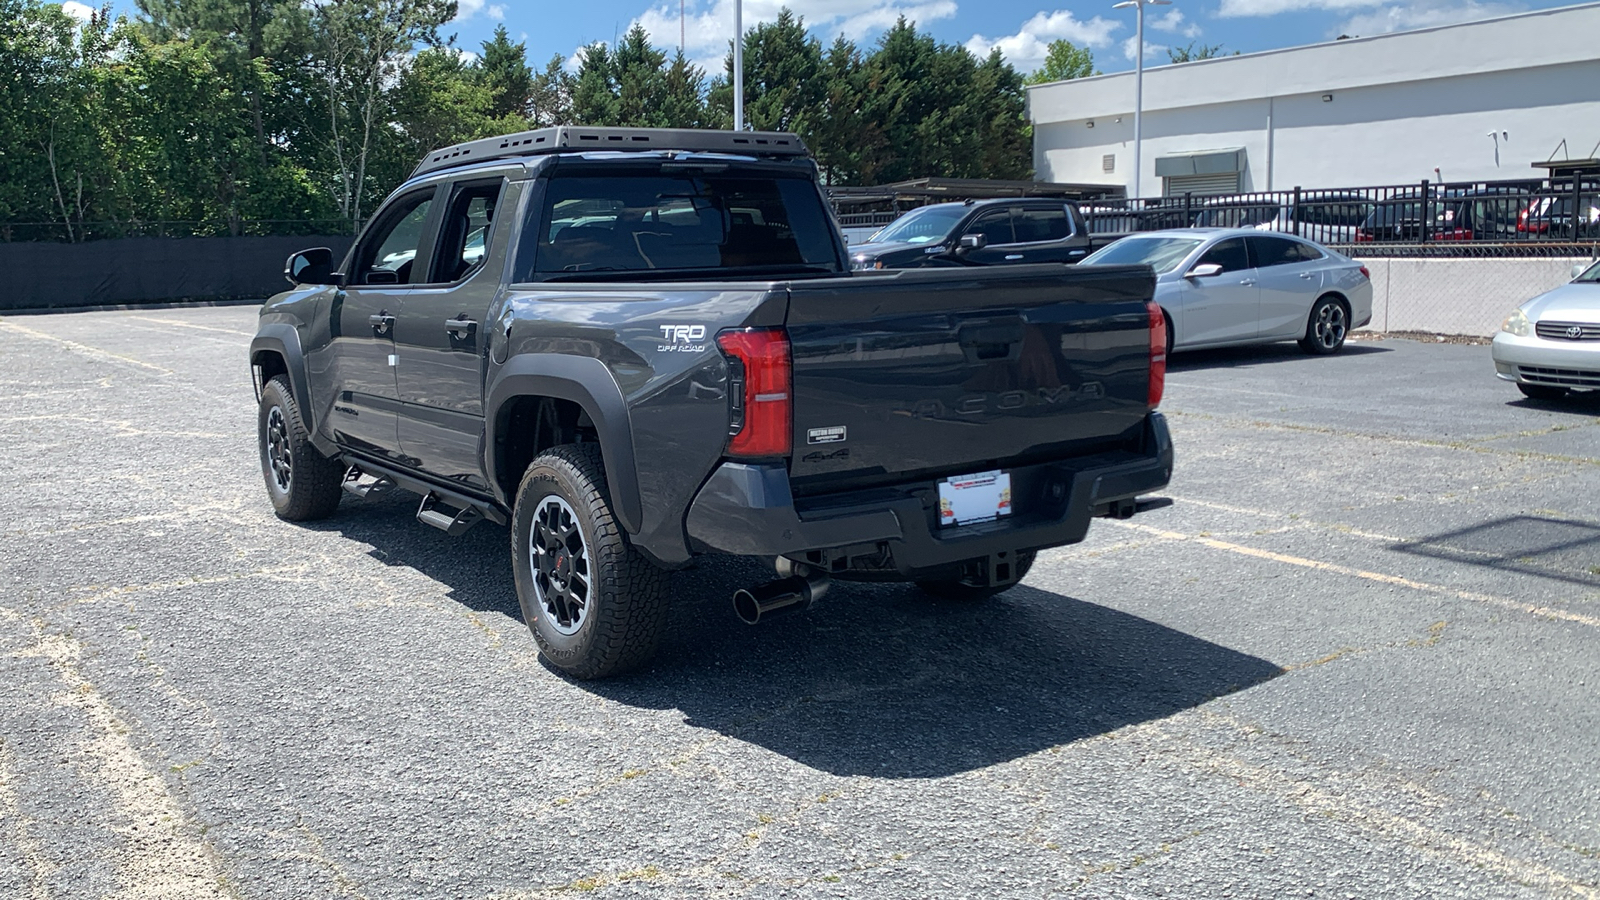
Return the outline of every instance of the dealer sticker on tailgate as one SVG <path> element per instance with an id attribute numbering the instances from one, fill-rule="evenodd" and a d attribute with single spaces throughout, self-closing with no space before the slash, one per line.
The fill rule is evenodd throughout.
<path id="1" fill-rule="evenodd" d="M 940 515 L 940 526 L 951 526 L 996 519 L 1012 512 L 1010 474 L 999 469 L 987 472 L 949 478 L 939 483 Z"/>

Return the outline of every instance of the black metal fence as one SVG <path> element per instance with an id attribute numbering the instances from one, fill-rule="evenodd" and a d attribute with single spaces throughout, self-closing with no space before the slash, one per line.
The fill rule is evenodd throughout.
<path id="1" fill-rule="evenodd" d="M 93 241 L 132 238 L 251 237 L 282 236 L 349 235 L 355 232 L 351 219 L 212 220 L 145 220 L 78 222 L 0 222 L 0 243 L 81 243 Z"/>
<path id="2" fill-rule="evenodd" d="M 1557 182 L 1535 180 L 1459 183 L 1433 183 L 1311 190 L 1304 188 L 1223 196 L 1186 195 L 1086 202 L 1080 205 L 1094 234 L 1119 234 L 1184 227 L 1248 227 L 1288 232 L 1333 245 L 1475 245 L 1504 252 L 1522 245 L 1595 242 L 1600 239 L 1600 179 L 1574 179 Z"/>

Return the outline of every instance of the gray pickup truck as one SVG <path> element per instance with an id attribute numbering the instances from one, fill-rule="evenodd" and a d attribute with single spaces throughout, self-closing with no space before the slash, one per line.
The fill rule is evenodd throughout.
<path id="1" fill-rule="evenodd" d="M 1173 450 L 1158 406 L 1165 377 L 1165 332 L 1148 267 L 1012 266 L 991 270 L 853 271 L 806 149 L 794 134 L 558 126 L 433 151 L 377 211 L 342 263 L 323 247 L 290 256 L 285 273 L 294 287 L 265 303 L 250 351 L 259 402 L 260 457 L 268 494 L 279 517 L 295 521 L 331 516 L 342 497 L 399 487 L 421 496 L 417 519 L 454 535 L 485 519 L 509 526 L 520 608 L 544 656 L 571 676 L 591 679 L 637 667 L 649 659 L 665 622 L 665 572 L 709 552 L 761 558 L 774 568 L 774 580 L 735 593 L 734 610 L 748 622 L 808 606 L 836 579 L 910 580 L 934 595 L 977 600 L 1007 589 L 1026 574 L 1037 550 L 1082 541 L 1093 516 L 1126 517 L 1166 501 L 1139 498 L 1169 482 Z"/>

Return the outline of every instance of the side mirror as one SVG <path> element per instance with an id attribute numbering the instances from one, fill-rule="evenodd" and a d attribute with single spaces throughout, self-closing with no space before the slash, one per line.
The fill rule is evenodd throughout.
<path id="1" fill-rule="evenodd" d="M 966 234 L 961 236 L 957 248 L 957 252 L 962 253 L 984 248 L 987 244 L 987 240 L 986 236 L 980 233 L 974 234 Z"/>
<path id="2" fill-rule="evenodd" d="M 293 285 L 319 285 L 335 283 L 336 279 L 332 270 L 334 263 L 332 249 L 325 247 L 318 247 L 305 250 L 292 254 L 286 261 L 284 273 L 286 279 Z"/>
<path id="3" fill-rule="evenodd" d="M 1210 263 L 1203 263 L 1195 266 L 1185 274 L 1185 278 L 1198 278 L 1213 277 L 1219 275 L 1223 272 L 1223 268 L 1220 264 Z"/>

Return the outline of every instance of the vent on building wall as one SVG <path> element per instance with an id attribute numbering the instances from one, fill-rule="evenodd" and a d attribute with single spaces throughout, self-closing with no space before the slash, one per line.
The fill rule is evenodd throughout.
<path id="1" fill-rule="evenodd" d="M 1102 156 L 1102 167 L 1104 173 L 1111 173 L 1115 172 L 1116 158 L 1115 154 L 1107 154 Z"/>

